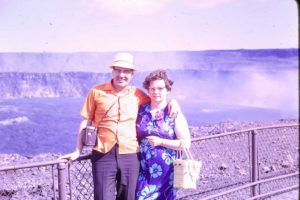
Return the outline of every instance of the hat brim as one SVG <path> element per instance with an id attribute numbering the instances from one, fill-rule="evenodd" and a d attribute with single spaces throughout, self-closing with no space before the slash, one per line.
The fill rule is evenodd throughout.
<path id="1" fill-rule="evenodd" d="M 118 62 L 115 62 L 111 65 L 109 66 L 110 68 L 117 67 L 128 69 L 131 69 L 135 71 L 137 70 L 131 63 L 116 61 Z"/>

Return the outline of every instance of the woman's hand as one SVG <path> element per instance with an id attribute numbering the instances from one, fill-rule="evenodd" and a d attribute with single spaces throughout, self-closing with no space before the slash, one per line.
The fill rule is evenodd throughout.
<path id="1" fill-rule="evenodd" d="M 163 139 L 159 137 L 155 136 L 148 136 L 147 138 L 151 146 L 161 146 L 163 143 Z"/>

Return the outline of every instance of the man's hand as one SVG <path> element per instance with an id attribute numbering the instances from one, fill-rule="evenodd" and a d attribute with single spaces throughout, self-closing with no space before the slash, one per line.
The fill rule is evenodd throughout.
<path id="1" fill-rule="evenodd" d="M 58 158 L 61 159 L 66 159 L 72 162 L 73 161 L 77 159 L 80 155 L 80 152 L 76 150 L 77 151 L 75 151 L 72 153 L 64 155 Z"/>
<path id="2" fill-rule="evenodd" d="M 178 100 L 172 99 L 173 100 L 169 101 L 167 107 L 168 105 L 168 111 L 171 118 L 176 118 L 178 114 L 181 110 L 181 109 L 178 102 L 176 101 Z"/>

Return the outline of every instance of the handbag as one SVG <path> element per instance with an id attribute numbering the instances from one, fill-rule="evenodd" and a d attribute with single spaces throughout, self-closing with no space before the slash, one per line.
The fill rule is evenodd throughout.
<path id="1" fill-rule="evenodd" d="M 193 160 L 192 155 L 189 150 L 185 147 L 184 146 L 184 150 L 187 159 L 183 159 L 182 157 L 182 153 L 181 152 L 177 152 L 177 158 L 173 161 L 174 171 L 174 182 L 173 186 L 176 188 L 183 189 L 196 189 L 197 187 L 197 181 L 199 180 L 200 176 L 200 171 L 202 166 L 202 162 L 201 161 Z"/>
<path id="2" fill-rule="evenodd" d="M 98 126 L 100 123 L 108 113 L 116 102 L 118 98 L 112 103 L 112 104 L 109 108 L 104 114 L 99 121 L 96 126 L 94 126 L 87 124 L 87 126 L 83 129 L 82 129 L 81 133 L 81 137 L 82 145 L 85 146 L 95 146 L 97 143 L 97 138 Z"/>

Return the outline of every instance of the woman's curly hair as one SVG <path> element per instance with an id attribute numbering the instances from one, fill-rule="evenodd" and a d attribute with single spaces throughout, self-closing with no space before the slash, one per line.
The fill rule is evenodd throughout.
<path id="1" fill-rule="evenodd" d="M 149 89 L 150 83 L 151 82 L 157 80 L 164 80 L 166 87 L 167 91 L 171 91 L 173 83 L 173 81 L 169 79 L 168 78 L 165 70 L 156 70 L 152 72 L 145 78 L 145 79 L 143 83 L 143 87 L 147 90 Z"/>

